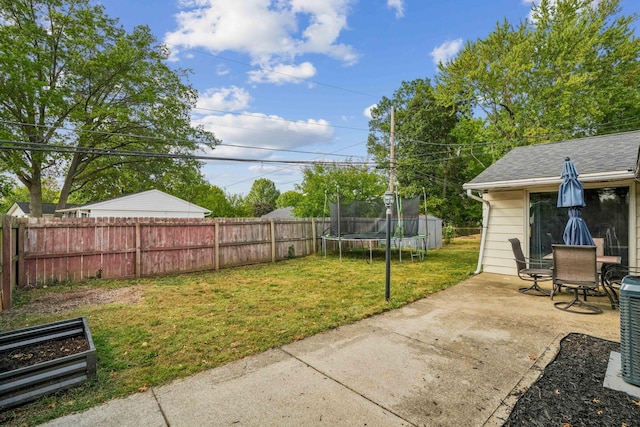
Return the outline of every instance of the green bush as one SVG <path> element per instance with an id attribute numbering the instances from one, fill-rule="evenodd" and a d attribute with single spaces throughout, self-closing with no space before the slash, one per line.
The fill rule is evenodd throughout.
<path id="1" fill-rule="evenodd" d="M 455 229 L 452 225 L 448 225 L 443 228 L 443 237 L 445 244 L 449 244 L 455 236 Z"/>

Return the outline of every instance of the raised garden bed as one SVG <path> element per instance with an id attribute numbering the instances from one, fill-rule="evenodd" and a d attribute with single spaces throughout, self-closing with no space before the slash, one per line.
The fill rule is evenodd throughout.
<path id="1" fill-rule="evenodd" d="M 37 398 L 96 378 L 96 352 L 85 317 L 75 318 L 7 332 L 0 333 L 0 410 L 16 406 Z"/>

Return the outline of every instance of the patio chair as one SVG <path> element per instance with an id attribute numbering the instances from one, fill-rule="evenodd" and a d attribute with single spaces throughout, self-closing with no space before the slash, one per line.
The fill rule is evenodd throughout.
<path id="1" fill-rule="evenodd" d="M 555 291 L 561 287 L 566 287 L 568 290 L 573 291 L 573 300 L 566 302 L 555 302 L 554 306 L 559 309 L 566 311 L 582 314 L 598 314 L 603 312 L 600 308 L 592 305 L 586 304 L 586 291 L 591 290 L 597 290 L 599 283 L 599 278 L 596 259 L 596 246 L 590 246 L 558 245 L 552 245 L 554 265 L 553 272 L 553 288 L 550 296 L 552 300 Z M 579 300 L 579 293 L 582 290 L 584 294 L 584 301 Z"/>
<path id="2" fill-rule="evenodd" d="M 636 276 L 640 276 L 640 267 L 634 267 L 618 265 L 608 267 L 605 272 L 602 278 L 603 287 L 611 303 L 612 309 L 619 308 L 619 292 L 622 281 L 626 275 Z"/>
<path id="3" fill-rule="evenodd" d="M 515 238 L 508 239 L 511 244 L 516 263 L 518 275 L 520 279 L 533 282 L 532 286 L 519 288 L 518 292 L 526 294 L 531 291 L 537 292 L 536 296 L 549 296 L 551 291 L 541 288 L 538 284 L 540 281 L 550 281 L 552 278 L 552 270 L 545 261 L 531 259 L 524 256 L 519 239 Z"/>

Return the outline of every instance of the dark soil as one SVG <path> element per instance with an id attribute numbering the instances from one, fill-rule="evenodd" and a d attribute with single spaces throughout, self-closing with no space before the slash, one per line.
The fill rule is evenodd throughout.
<path id="1" fill-rule="evenodd" d="M 51 340 L 40 344 L 23 347 L 4 352 L 0 352 L 0 372 L 4 372 L 32 365 L 46 361 L 53 360 L 66 356 L 83 352 L 89 350 L 89 345 L 86 337 L 73 337 L 61 340 Z"/>
<path id="2" fill-rule="evenodd" d="M 567 427 L 588 426 L 633 427 L 640 426 L 640 398 L 633 397 L 623 392 L 605 388 L 603 384 L 608 364 L 610 353 L 620 351 L 620 344 L 581 334 L 570 334 L 561 341 L 560 350 L 554 361 L 545 368 L 543 376 L 521 396 L 503 427 L 522 426 L 550 426 Z"/>

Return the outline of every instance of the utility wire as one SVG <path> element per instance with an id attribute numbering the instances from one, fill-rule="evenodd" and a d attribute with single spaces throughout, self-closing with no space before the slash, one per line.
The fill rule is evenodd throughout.
<path id="1" fill-rule="evenodd" d="M 196 107 L 191 110 L 198 110 L 214 112 L 237 116 L 241 116 L 255 118 L 265 120 L 277 121 L 296 124 L 302 124 L 312 126 L 317 126 L 341 129 L 364 131 L 368 132 L 369 129 L 360 128 L 320 123 L 315 123 L 302 120 L 291 120 L 280 117 L 250 113 L 241 113 L 229 111 Z M 234 127 L 234 126 L 211 123 L 200 120 L 195 120 L 192 122 L 228 127 Z M 251 130 L 250 128 L 238 127 L 238 128 Z M 221 116 L 209 116 L 216 118 Z"/>
<path id="2" fill-rule="evenodd" d="M 246 66 L 250 68 L 295 79 L 301 81 L 342 91 L 374 98 L 381 99 L 381 96 L 371 94 L 355 90 L 321 82 L 320 81 L 304 78 L 290 74 L 277 71 L 261 66 L 257 66 L 249 63 L 225 57 L 209 52 L 191 48 L 183 48 L 182 46 L 165 42 L 164 44 L 168 46 L 173 46 L 185 51 L 189 51 L 214 57 L 221 60 Z"/>
<path id="3" fill-rule="evenodd" d="M 159 137 L 141 135 L 125 133 L 99 131 L 93 130 L 71 128 L 48 126 L 50 125 L 43 125 L 3 120 L 0 120 L 0 123 L 22 126 L 28 126 L 36 128 L 51 129 L 58 129 L 73 132 L 93 134 L 109 136 L 114 136 L 130 138 L 136 138 L 154 141 L 161 143 L 178 143 L 193 142 L 198 143 L 200 142 L 181 139 L 170 139 Z M 221 142 L 215 146 L 218 147 L 227 147 L 269 151 L 282 152 L 286 152 L 302 154 L 308 154 L 332 156 L 341 156 L 346 157 L 349 155 L 342 155 L 310 151 L 254 146 L 227 143 Z"/>
<path id="4" fill-rule="evenodd" d="M 61 153 L 72 153 L 93 154 L 109 156 L 138 157 L 180 159 L 211 161 L 224 161 L 250 163 L 265 163 L 299 165 L 330 164 L 353 165 L 355 164 L 368 165 L 374 164 L 372 162 L 334 161 L 302 160 L 284 160 L 262 159 L 254 159 L 186 154 L 146 152 L 89 147 L 73 147 L 48 144 L 44 145 L 30 142 L 10 140 L 0 140 L 0 148 L 13 151 L 24 151 L 27 149 L 32 151 L 47 152 L 51 151 Z"/>
<path id="5" fill-rule="evenodd" d="M 293 169 L 290 167 L 286 167 L 278 169 L 260 175 L 249 178 L 227 185 L 226 187 L 229 187 L 237 185 L 266 176 L 280 172 L 284 169 Z M 361 142 L 349 146 L 343 147 L 331 153 L 333 155 L 338 155 L 336 153 L 343 150 L 351 148 L 364 143 L 365 142 Z M 299 181 L 297 180 L 292 182 Z M 320 158 L 316 158 L 315 160 Z"/>

